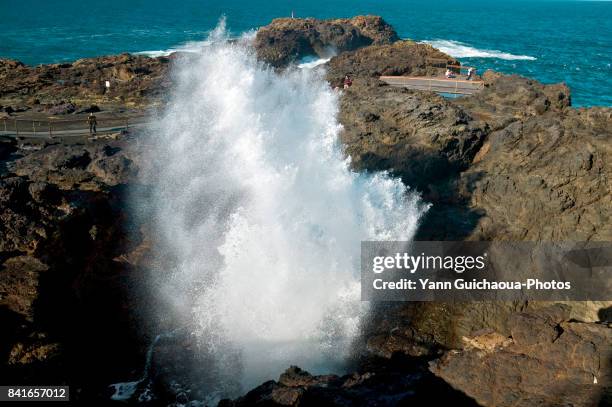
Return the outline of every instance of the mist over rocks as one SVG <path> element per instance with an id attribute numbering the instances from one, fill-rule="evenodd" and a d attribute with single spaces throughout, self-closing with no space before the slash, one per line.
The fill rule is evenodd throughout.
<path id="1" fill-rule="evenodd" d="M 572 109 L 570 90 L 563 84 L 545 85 L 531 79 L 488 72 L 483 75 L 487 87 L 474 95 L 450 100 L 435 94 L 390 87 L 378 80 L 378 75 L 431 75 L 434 68 L 426 66 L 426 57 L 439 58 L 457 62 L 428 45 L 401 41 L 390 45 L 372 46 L 341 54 L 328 61 L 327 78 L 335 87 L 347 73 L 354 77 L 354 85 L 341 93 L 339 118 L 344 127 L 341 138 L 355 170 L 388 170 L 421 192 L 425 200 L 434 203 L 421 228 L 420 237 L 427 239 L 504 239 L 525 240 L 555 239 L 611 240 L 611 207 L 600 203 L 610 199 L 610 108 Z"/>
<path id="2" fill-rule="evenodd" d="M 339 119 L 344 127 L 341 139 L 354 168 L 361 171 L 388 170 L 419 190 L 425 200 L 433 203 L 422 223 L 417 239 L 535 240 L 581 240 L 610 241 L 612 237 L 612 207 L 606 204 L 612 197 L 610 182 L 612 151 L 610 147 L 612 114 L 609 108 L 572 109 L 570 90 L 563 84 L 544 85 L 532 79 L 489 72 L 484 73 L 485 89 L 475 95 L 450 100 L 432 93 L 393 88 L 379 81 L 379 75 L 433 75 L 435 70 L 427 65 L 426 58 L 440 58 L 456 64 L 452 58 L 428 46 L 407 41 L 399 41 L 389 45 L 372 46 L 338 54 L 325 65 L 331 87 L 341 86 L 344 75 L 351 75 L 354 85 L 341 93 Z M 383 308 L 378 314 L 382 318 L 366 335 L 368 352 L 388 358 L 398 354 L 434 357 L 442 348 L 463 348 L 462 338 L 484 329 L 496 329 L 503 337 L 513 334 L 507 320 L 513 313 L 528 310 L 536 314 L 546 303 L 501 303 L 481 302 L 470 304 L 408 304 Z M 611 303 L 568 303 L 571 317 L 581 321 L 595 321 L 606 318 L 604 311 Z M 609 328 L 599 325 L 598 335 L 607 335 Z M 545 361 L 535 361 L 534 365 L 547 370 Z M 505 390 L 501 397 L 512 397 L 512 390 Z M 537 387 L 529 377 L 523 377 L 524 382 Z M 578 405 L 590 405 L 591 401 L 583 398 Z M 488 371 L 482 366 L 479 371 L 486 376 Z M 538 327 L 527 325 L 535 333 Z M 507 259 L 509 268 L 513 259 Z"/>
<path id="3" fill-rule="evenodd" d="M 426 215 L 417 238 L 421 239 L 532 240 L 583 240 L 606 241 L 612 239 L 611 206 L 603 203 L 610 201 L 612 116 L 609 108 L 572 109 L 570 90 L 564 84 L 544 85 L 528 78 L 485 73 L 485 90 L 472 96 L 449 100 L 431 93 L 392 88 L 379 82 L 376 77 L 386 72 L 428 75 L 423 65 L 413 65 L 377 51 L 399 45 L 395 42 L 392 46 L 372 47 L 341 54 L 329 62 L 328 77 L 336 81 L 346 73 L 354 75 L 354 86 L 342 92 L 339 117 L 345 128 L 341 136 L 355 168 L 361 170 L 388 170 L 400 176 L 409 185 L 414 185 L 433 206 Z M 371 328 L 367 348 L 372 353 L 389 358 L 398 353 L 417 357 L 436 354 L 440 348 L 463 348 L 462 338 L 484 329 L 494 329 L 506 336 L 513 334 L 507 320 L 514 313 L 528 309 L 537 314 L 546 303 L 525 304 L 480 302 L 469 304 L 409 304 L 383 308 L 381 321 Z M 571 317 L 581 321 L 598 321 L 610 303 L 569 303 Z M 467 387 L 477 394 L 476 385 L 454 386 L 464 391 Z M 599 334 L 606 335 L 610 328 L 600 325 Z M 488 369 L 481 366 L 479 372 L 486 377 Z M 545 370 L 546 362 L 532 362 Z M 499 364 L 500 374 L 505 374 L 503 364 Z M 581 405 L 590 405 L 590 400 L 583 399 Z M 527 376 L 525 382 L 537 387 Z M 388 70 L 398 62 L 394 71 Z"/>

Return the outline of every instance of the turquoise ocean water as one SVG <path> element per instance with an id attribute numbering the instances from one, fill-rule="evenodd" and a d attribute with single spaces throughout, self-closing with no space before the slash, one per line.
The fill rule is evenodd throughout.
<path id="1" fill-rule="evenodd" d="M 191 41 L 202 40 L 217 23 L 220 16 L 225 15 L 229 29 L 237 35 L 266 24 L 274 17 L 289 16 L 293 10 L 297 17 L 309 16 L 323 18 L 352 16 L 359 14 L 380 14 L 396 28 L 401 37 L 428 42 L 457 57 L 465 64 L 533 77 L 547 83 L 564 81 L 571 86 L 575 106 L 612 105 L 612 1 L 514 0 L 499 1 L 487 0 L 267 0 L 263 1 L 229 0 L 220 1 L 202 0 L 102 0 L 98 1 L 77 0 L 0 0 L 0 57 L 17 59 L 29 64 L 69 61 L 84 57 L 128 52 L 163 51 L 181 46 Z"/>

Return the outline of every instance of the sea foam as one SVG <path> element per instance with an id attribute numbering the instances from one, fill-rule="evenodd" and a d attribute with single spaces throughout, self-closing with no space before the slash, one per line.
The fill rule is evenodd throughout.
<path id="1" fill-rule="evenodd" d="M 527 60 L 532 61 L 537 59 L 535 57 L 524 55 L 515 55 L 510 53 L 494 50 L 478 49 L 467 44 L 461 42 L 450 40 L 428 40 L 422 42 L 429 44 L 443 52 L 455 58 L 494 58 L 506 60 Z"/>

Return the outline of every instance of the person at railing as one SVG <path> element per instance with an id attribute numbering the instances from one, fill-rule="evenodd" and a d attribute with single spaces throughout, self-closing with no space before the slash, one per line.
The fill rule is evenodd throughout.
<path id="1" fill-rule="evenodd" d="M 476 70 L 474 70 L 476 69 L 471 67 L 468 69 L 467 78 L 465 79 L 469 80 L 473 80 L 474 75 Z"/>
<path id="2" fill-rule="evenodd" d="M 445 75 L 446 78 L 449 79 L 455 78 L 455 75 L 450 68 L 447 68 Z"/>
<path id="3" fill-rule="evenodd" d="M 89 125 L 89 133 L 92 134 L 96 134 L 96 129 L 97 123 L 96 116 L 92 113 L 91 112 L 87 119 L 87 121 Z"/>

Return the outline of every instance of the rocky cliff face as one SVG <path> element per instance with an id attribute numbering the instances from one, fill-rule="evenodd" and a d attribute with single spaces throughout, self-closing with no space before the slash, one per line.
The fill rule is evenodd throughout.
<path id="1" fill-rule="evenodd" d="M 612 238 L 611 207 L 603 203 L 609 200 L 612 192 L 610 184 L 612 151 L 609 141 L 612 124 L 609 109 L 591 109 L 579 111 L 571 109 L 561 114 L 552 112 L 509 121 L 505 127 L 492 131 L 468 170 L 462 173 L 458 184 L 472 208 L 480 208 L 484 212 L 476 225 L 472 235 L 479 239 L 532 240 L 536 241 L 577 240 L 608 241 Z M 507 199 L 522 197 L 528 199 Z"/>
<path id="2" fill-rule="evenodd" d="M 343 141 L 356 169 L 388 170 L 402 177 L 406 183 L 419 189 L 426 199 L 434 203 L 434 210 L 463 210 L 469 223 L 462 226 L 444 221 L 422 229 L 423 237 L 447 238 L 457 236 L 465 238 L 519 240 L 608 240 L 612 237 L 610 206 L 600 204 L 609 199 L 611 193 L 609 179 L 611 171 L 609 164 L 612 154 L 609 143 L 611 121 L 609 109 L 596 108 L 577 110 L 565 107 L 570 97 L 565 89 L 554 86 L 550 89 L 540 84 L 514 77 L 499 79 L 481 94 L 452 102 L 437 95 L 393 88 L 368 81 L 358 82 L 341 97 L 340 120 L 344 123 Z M 504 98 L 505 88 L 515 83 L 516 92 Z M 530 197 L 527 202 L 509 198 Z"/>
<path id="3" fill-rule="evenodd" d="M 276 380 L 267 382 L 234 401 L 224 400 L 219 406 L 242 406 L 259 405 L 282 406 L 317 406 L 321 405 L 352 406 L 368 405 L 387 406 L 418 404 L 428 405 L 495 406 L 553 406 L 564 405 L 587 406 L 608 405 L 612 400 L 611 383 L 612 330 L 604 324 L 569 322 L 570 310 L 565 306 L 551 306 L 532 312 L 515 312 L 508 317 L 511 335 L 504 335 L 492 330 L 481 331 L 472 336 L 462 337 L 462 349 L 445 352 L 443 356 L 430 362 L 429 370 L 466 394 L 454 392 L 441 382 L 432 379 L 417 359 L 403 359 L 397 351 L 385 359 L 364 363 L 358 372 L 342 377 L 333 375 L 313 376 L 296 367 L 291 367 Z"/>
<path id="4" fill-rule="evenodd" d="M 341 137 L 347 153 L 351 156 L 353 166 L 358 170 L 388 170 L 401 177 L 405 183 L 422 191 L 429 191 L 434 185 L 442 182 L 462 170 L 467 169 L 482 146 L 488 132 L 486 123 L 474 120 L 468 113 L 442 97 L 432 94 L 420 95 L 404 89 L 385 86 L 369 81 L 360 82 L 357 78 L 355 85 L 343 93 L 340 106 L 340 121 L 345 125 Z"/>
<path id="5" fill-rule="evenodd" d="M 451 389 L 441 381 L 429 381 L 428 373 L 401 359 L 386 361 L 378 366 L 370 366 L 371 370 L 366 370 L 341 377 L 334 375 L 325 375 L 315 376 L 295 366 L 290 367 L 279 377 L 278 381 L 269 381 L 254 389 L 236 400 L 222 400 L 218 407 L 269 406 L 304 406 L 308 407 L 329 406 L 357 407 L 367 405 L 386 407 L 401 405 L 436 405 L 475 406 L 474 401 L 468 397 Z"/>

